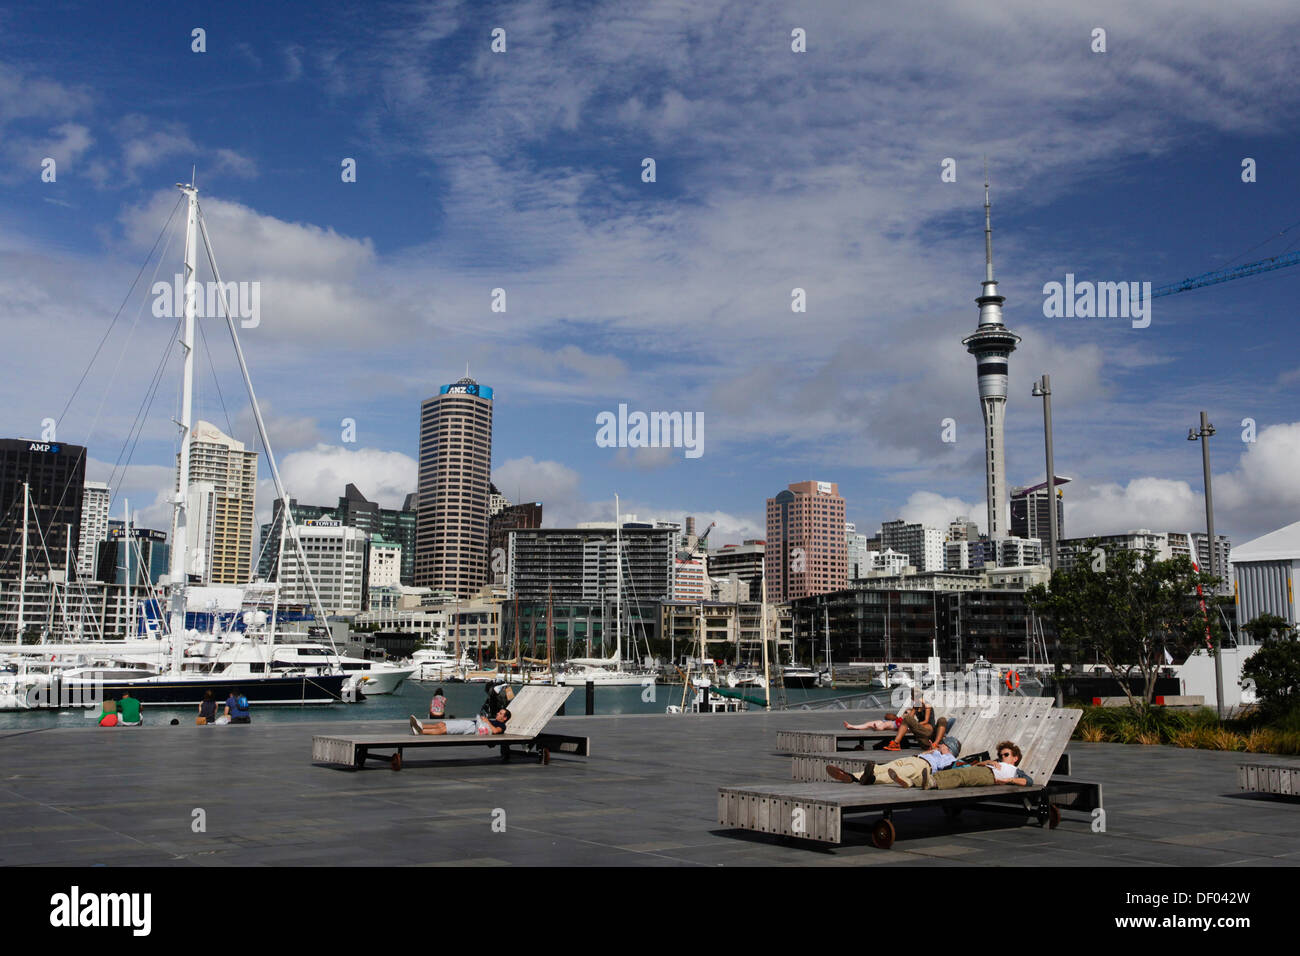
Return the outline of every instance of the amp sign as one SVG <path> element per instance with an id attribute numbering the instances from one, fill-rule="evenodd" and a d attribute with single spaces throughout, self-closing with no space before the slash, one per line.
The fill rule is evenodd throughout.
<path id="1" fill-rule="evenodd" d="M 60 445 L 51 443 L 32 442 L 29 446 L 29 451 L 56 454 L 60 452 Z"/>

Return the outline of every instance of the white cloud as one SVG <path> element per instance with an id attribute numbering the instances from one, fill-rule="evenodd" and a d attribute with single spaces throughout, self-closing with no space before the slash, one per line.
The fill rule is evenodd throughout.
<path id="1" fill-rule="evenodd" d="M 949 523 L 958 517 L 964 516 L 975 522 L 983 533 L 987 531 L 987 510 L 984 502 L 967 502 L 955 497 L 947 497 L 928 491 L 913 492 L 900 508 L 897 516 L 911 523 L 920 523 L 930 527 L 938 528 L 946 533 Z M 879 526 L 858 530 L 871 536 L 879 532 Z"/>
<path id="2" fill-rule="evenodd" d="M 290 453 L 278 462 L 281 476 L 288 495 L 303 504 L 332 506 L 343 493 L 348 483 L 353 483 L 367 499 L 387 508 L 400 508 L 407 494 L 416 491 L 417 461 L 404 453 L 369 448 L 353 449 L 321 443 L 314 448 Z M 259 471 L 258 508 L 258 524 L 268 522 L 275 497 L 274 487 L 263 464 Z"/>

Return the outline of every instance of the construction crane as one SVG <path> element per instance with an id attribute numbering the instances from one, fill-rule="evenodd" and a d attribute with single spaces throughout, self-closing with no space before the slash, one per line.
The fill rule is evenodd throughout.
<path id="1" fill-rule="evenodd" d="M 716 521 L 711 523 L 703 534 L 698 537 L 694 546 L 691 548 L 678 551 L 676 556 L 678 560 L 683 562 L 692 560 L 695 556 L 707 548 L 707 539 L 711 531 L 716 525 Z"/>
<path id="2" fill-rule="evenodd" d="M 1158 287 L 1152 291 L 1151 298 L 1166 296 L 1202 287 L 1221 283 L 1253 275 L 1285 268 L 1300 264 L 1300 250 L 1250 263 L 1208 272 Z"/>

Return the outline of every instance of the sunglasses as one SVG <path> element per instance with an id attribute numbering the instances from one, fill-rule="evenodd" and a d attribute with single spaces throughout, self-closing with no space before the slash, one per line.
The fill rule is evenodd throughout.
<path id="1" fill-rule="evenodd" d="M 998 755 L 1000 757 L 1009 757 L 1013 756 L 1013 752 L 1009 751 L 1000 751 Z"/>

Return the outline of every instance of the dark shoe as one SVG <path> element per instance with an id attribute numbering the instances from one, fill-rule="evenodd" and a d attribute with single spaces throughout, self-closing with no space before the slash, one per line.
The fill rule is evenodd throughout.
<path id="1" fill-rule="evenodd" d="M 902 778 L 896 771 L 891 768 L 888 773 L 892 781 L 903 788 L 910 788 L 911 784 Z"/>
<path id="2" fill-rule="evenodd" d="M 920 785 L 921 789 L 930 789 L 930 771 L 928 767 L 922 769 Z"/>
<path id="3" fill-rule="evenodd" d="M 857 781 L 863 785 L 870 785 L 874 784 L 875 780 L 874 774 L 876 765 L 874 761 L 867 761 L 862 775 Z"/>
<path id="4" fill-rule="evenodd" d="M 842 783 L 855 783 L 855 779 L 851 774 L 839 767 L 834 765 L 828 764 L 825 771 L 835 780 Z"/>

